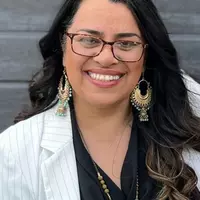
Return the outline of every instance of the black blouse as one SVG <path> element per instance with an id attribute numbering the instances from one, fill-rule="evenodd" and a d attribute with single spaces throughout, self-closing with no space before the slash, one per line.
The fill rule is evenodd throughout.
<path id="1" fill-rule="evenodd" d="M 156 193 L 156 185 L 155 181 L 148 176 L 147 170 L 145 166 L 145 157 L 146 147 L 144 143 L 144 137 L 140 134 L 135 122 L 132 126 L 131 135 L 128 148 L 122 168 L 121 177 L 121 189 L 114 183 L 102 169 L 98 166 L 99 170 L 104 178 L 109 189 L 112 200 L 134 200 L 136 195 L 136 179 L 137 171 L 138 169 L 139 181 L 139 200 L 153 200 Z M 78 175 L 80 190 L 81 200 L 108 200 L 107 196 L 105 195 L 97 178 L 97 175 L 94 166 L 90 157 L 83 143 L 79 134 L 75 113 L 74 109 L 73 104 L 70 104 L 71 116 L 72 121 L 73 139 L 74 145 L 77 164 Z"/>

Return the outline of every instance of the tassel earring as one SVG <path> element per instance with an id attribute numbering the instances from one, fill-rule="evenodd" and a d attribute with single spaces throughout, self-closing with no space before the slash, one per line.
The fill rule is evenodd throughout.
<path id="1" fill-rule="evenodd" d="M 142 78 L 136 86 L 132 92 L 130 98 L 132 104 L 139 112 L 139 119 L 141 122 L 148 121 L 149 121 L 148 113 L 146 112 L 150 109 L 150 105 L 152 100 L 152 89 L 149 82 L 147 82 L 144 78 L 144 73 Z M 146 90 L 141 90 L 145 85 Z"/>
<path id="2" fill-rule="evenodd" d="M 65 71 L 63 71 L 63 76 L 61 78 L 58 89 L 58 97 L 59 99 L 58 108 L 56 112 L 56 115 L 59 116 L 65 116 L 67 108 L 68 108 L 68 100 L 69 102 L 71 95 L 72 97 L 72 90 L 69 82 L 67 77 L 65 73 Z M 64 84 L 62 83 L 65 82 Z M 63 80 L 64 79 L 66 80 Z"/>

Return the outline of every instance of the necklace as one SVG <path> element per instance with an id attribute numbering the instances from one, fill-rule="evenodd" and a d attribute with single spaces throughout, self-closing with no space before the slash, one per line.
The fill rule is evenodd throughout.
<path id="1" fill-rule="evenodd" d="M 90 157 L 95 169 L 96 173 L 97 173 L 97 177 L 103 190 L 106 195 L 108 199 L 108 200 L 112 200 L 110 193 L 110 192 L 106 183 L 103 177 L 99 171 L 97 166 L 91 155 L 91 154 L 85 140 L 84 139 L 83 135 L 80 129 L 81 128 L 78 128 L 79 130 L 80 135 L 83 143 Z M 135 200 L 139 200 L 139 181 L 138 172 L 137 170 L 136 183 L 136 193 Z"/>

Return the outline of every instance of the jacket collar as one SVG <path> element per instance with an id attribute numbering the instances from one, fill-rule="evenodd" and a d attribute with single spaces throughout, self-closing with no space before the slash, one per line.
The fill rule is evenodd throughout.
<path id="1" fill-rule="evenodd" d="M 55 115 L 58 105 L 58 104 L 44 113 L 43 128 L 43 134 L 41 143 L 42 151 L 40 156 L 41 168 L 41 174 L 43 179 L 45 195 L 48 200 L 64 200 L 80 200 L 79 184 L 78 177 L 75 153 L 73 143 L 72 136 L 72 132 L 70 112 L 69 107 L 67 110 L 66 116 L 62 117 Z"/>
<path id="2" fill-rule="evenodd" d="M 69 106 L 66 112 L 66 116 L 58 116 L 55 114 L 58 106 L 58 104 L 57 103 L 54 107 L 48 110 L 44 113 L 44 119 L 43 134 L 41 143 L 41 147 L 50 151 L 53 153 L 55 153 L 60 149 L 66 145 L 67 143 L 72 142 L 72 130 L 70 113 L 70 109 Z"/>

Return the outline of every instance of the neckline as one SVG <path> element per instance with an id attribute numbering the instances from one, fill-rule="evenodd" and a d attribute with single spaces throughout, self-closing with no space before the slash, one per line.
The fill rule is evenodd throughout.
<path id="1" fill-rule="evenodd" d="M 129 141 L 128 147 L 122 167 L 120 176 L 121 188 L 121 190 L 108 175 L 96 162 L 96 164 L 102 175 L 106 177 L 106 178 L 115 188 L 118 192 L 122 192 L 127 195 L 129 194 L 129 190 L 131 190 L 136 187 L 136 183 L 138 164 L 138 145 L 137 128 L 136 123 L 132 122 L 131 131 L 131 135 Z M 94 167 L 90 156 L 87 150 L 84 145 L 78 130 L 78 125 L 76 119 L 75 111 L 74 108 L 73 103 L 70 105 L 72 124 L 73 140 L 75 148 L 76 158 L 77 162 L 81 165 L 88 174 L 98 185 L 99 187 L 99 182 L 97 178 L 96 171 Z M 130 163 L 128 171 L 126 170 L 129 163 Z M 129 181 L 125 181 L 124 179 L 129 179 Z M 127 186 L 127 182 L 132 183 L 128 185 Z M 129 174 L 131 171 L 131 175 Z"/>

